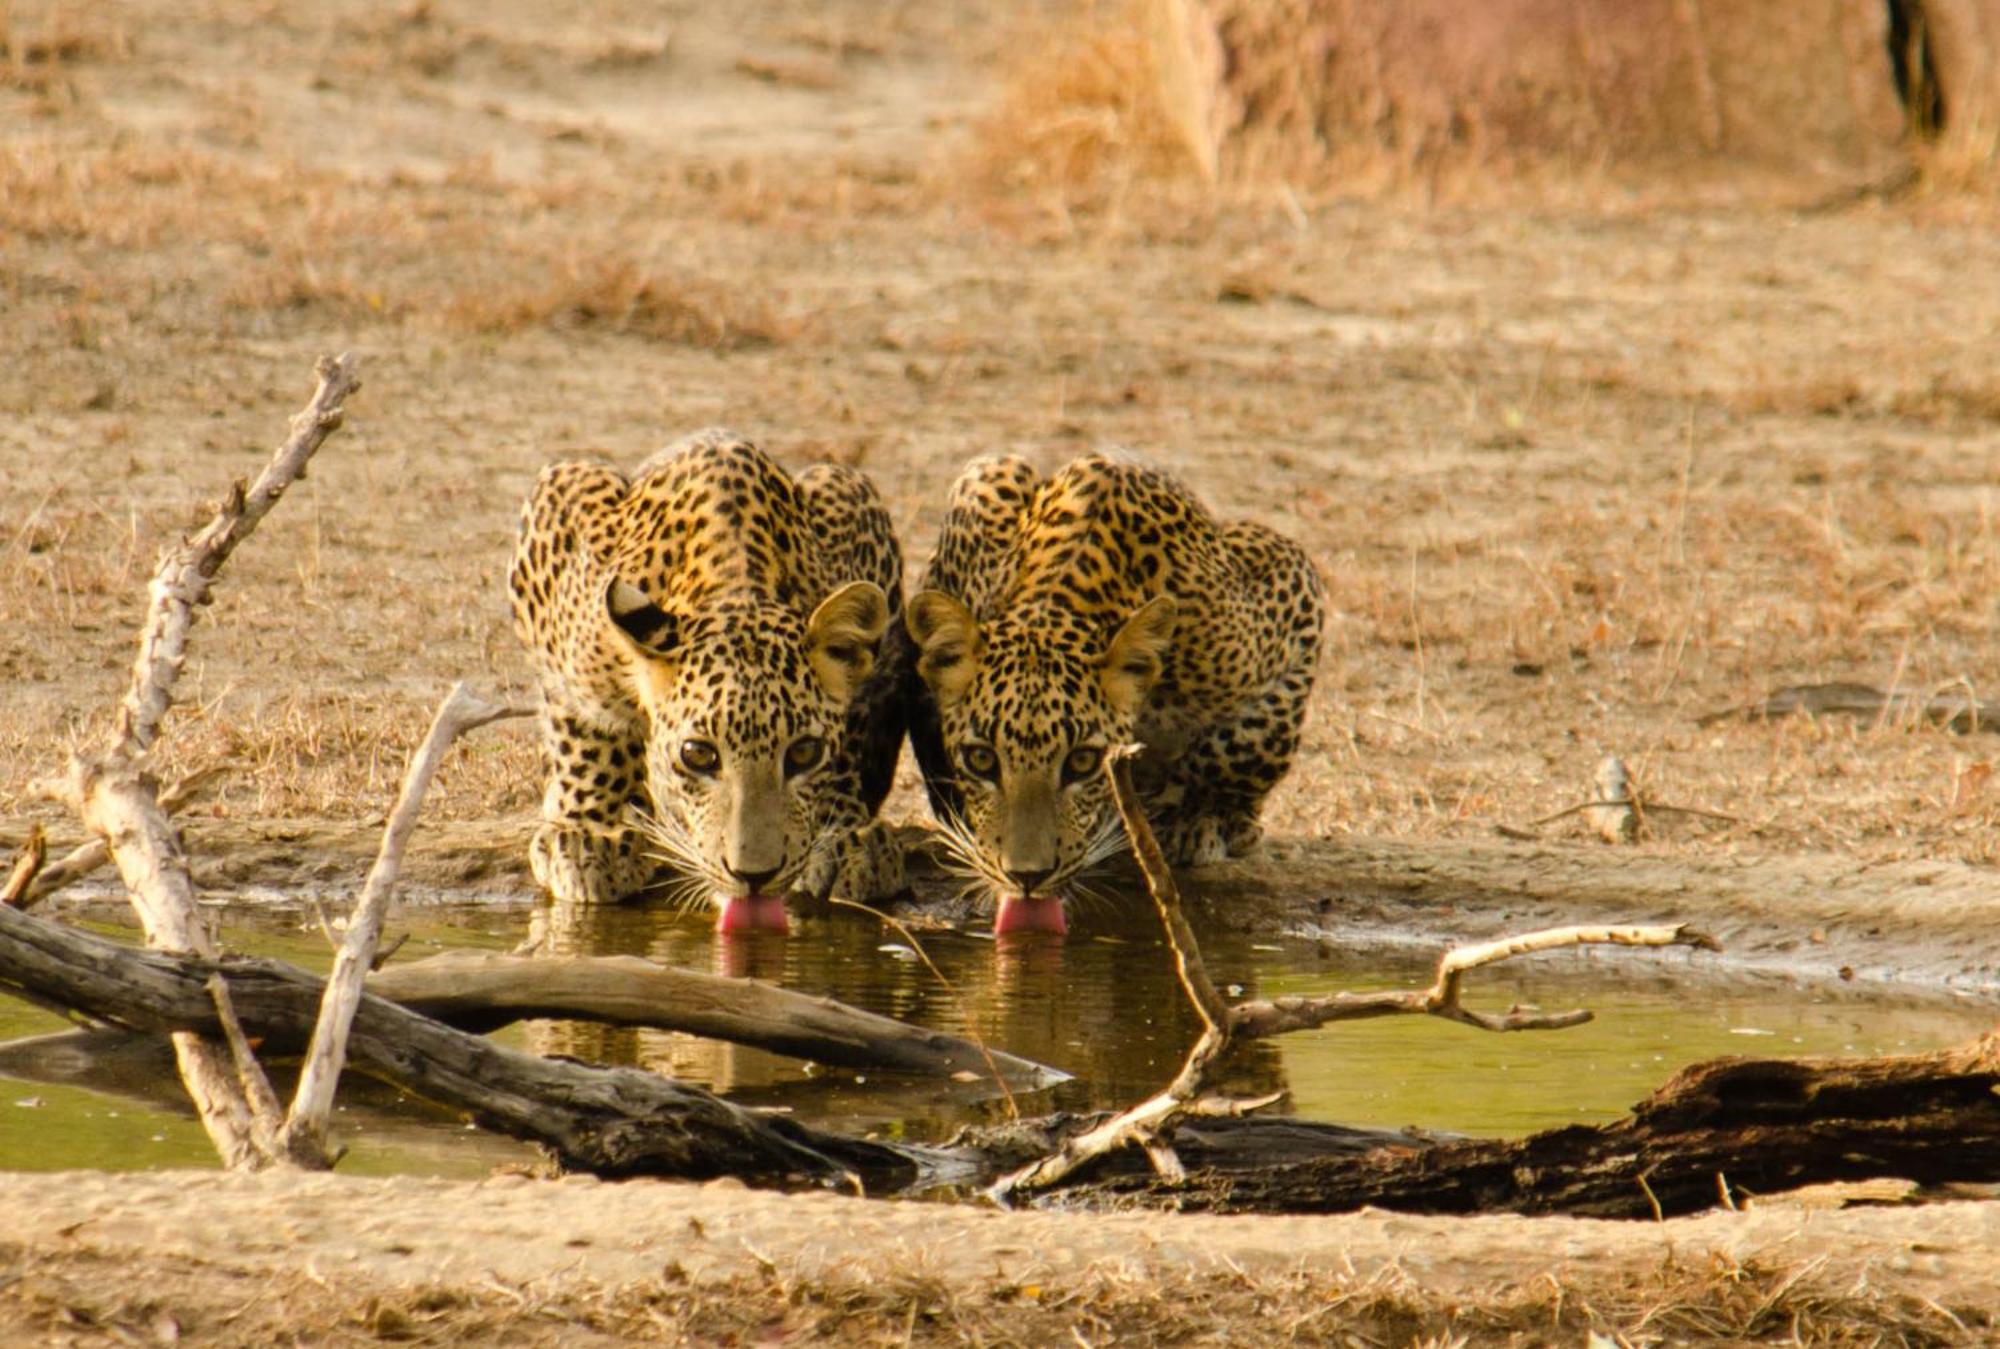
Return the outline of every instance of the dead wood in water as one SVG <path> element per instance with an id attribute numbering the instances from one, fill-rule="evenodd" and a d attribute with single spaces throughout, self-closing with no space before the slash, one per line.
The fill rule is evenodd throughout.
<path id="1" fill-rule="evenodd" d="M 374 864 L 369 873 L 330 972 L 310 1048 L 277 1143 L 300 1166 L 331 1166 L 326 1135 L 352 1020 L 362 994 L 363 981 L 374 966 L 383 923 L 407 842 L 415 827 L 422 800 L 447 751 L 461 734 L 499 719 L 528 715 L 528 709 L 489 704 L 471 694 L 462 682 L 454 686 L 440 706 L 425 739 L 409 764 Z"/>
<path id="2" fill-rule="evenodd" d="M 522 1053 L 447 1027 L 377 997 L 364 995 L 355 1007 L 346 1046 L 352 1065 L 429 1099 L 468 1113 L 490 1128 L 548 1146 L 564 1165 L 608 1176 L 657 1175 L 693 1178 L 733 1175 L 761 1185 L 856 1184 L 872 1190 L 907 1185 L 924 1169 L 922 1153 L 833 1135 L 738 1107 L 708 1093 L 640 1069 L 595 1067 Z M 132 948 L 9 908 L 0 910 L 0 985 L 122 1027 L 217 1038 L 225 1030 L 209 981 L 225 982 L 229 1004 L 247 1036 L 305 1044 L 318 1018 L 323 981 L 276 961 L 210 958 Z"/>
<path id="3" fill-rule="evenodd" d="M 1121 1159 L 1107 1155 L 1067 1177 L 1066 1202 L 1225 1212 L 1334 1212 L 1367 1205 L 1421 1212 L 1510 1212 L 1640 1216 L 1697 1211 L 1719 1200 L 1819 1182 L 1893 1176 L 1936 1182 L 2000 1180 L 2000 1033 L 1956 1051 L 1894 1059 L 1801 1061 L 1726 1060 L 1688 1068 L 1618 1125 L 1559 1129 L 1517 1141 L 1428 1141 L 1279 1119 L 1190 1120 L 1172 1139 L 1186 1172 L 1181 1179 L 1113 1174 Z M 735 1176 L 763 1186 L 857 1183 L 877 1193 L 944 1176 L 972 1185 L 1025 1158 L 1018 1137 L 923 1151 L 850 1139 L 743 1109 L 643 1070 L 596 1068 L 514 1052 L 369 995 L 357 1004 L 348 1049 L 354 1067 L 471 1115 L 490 1128 L 549 1146 L 566 1166 L 606 1175 Z M 8 908 L 0 908 L 0 986 L 133 1030 L 220 1034 L 223 1022 L 209 984 L 220 977 L 245 1034 L 274 1045 L 303 1044 L 316 1019 L 321 981 L 273 961 L 206 960 L 133 948 Z M 1433 989 L 1342 999 L 1291 1000 L 1232 1009 L 1232 1018 L 1268 1017 L 1276 1030 L 1327 1011 L 1379 1016 L 1376 997 L 1429 1000 L 1470 965 L 1509 953 L 1507 944 L 1448 961 Z"/>
<path id="4" fill-rule="evenodd" d="M 1221 1213 L 1334 1213 L 1372 1207 L 1430 1213 L 1510 1213 L 1640 1218 L 1689 1214 L 1811 1184 L 1892 1177 L 1925 1183 L 2000 1182 L 2000 1031 L 1967 1045 L 1928 1054 L 1869 1059 L 1717 1060 L 1686 1067 L 1617 1124 L 1554 1129 L 1517 1140 L 1451 1140 L 1423 1148 L 1387 1146 L 1359 1156 L 1327 1156 L 1244 1171 L 1204 1170 L 1175 1185 L 1144 1174 L 1110 1177 L 1076 1187 L 1074 1197 L 1111 1204 Z"/>
<path id="5" fill-rule="evenodd" d="M 1017 1191 L 1051 1188 L 1100 1158 L 1135 1145 L 1145 1151 L 1162 1181 L 1173 1185 L 1186 1175 L 1174 1145 L 1174 1131 L 1185 1119 L 1236 1117 L 1275 1103 L 1279 1096 L 1243 1102 L 1212 1095 L 1215 1070 L 1238 1041 L 1349 1020 L 1406 1014 L 1432 1015 L 1493 1032 L 1559 1029 L 1588 1022 L 1592 1015 L 1583 1010 L 1546 1013 L 1518 1008 L 1499 1015 L 1467 1009 L 1461 1001 L 1464 976 L 1471 970 L 1528 953 L 1591 944 L 1718 949 L 1711 938 L 1684 925 L 1570 927 L 1542 930 L 1445 952 L 1432 985 L 1422 990 L 1286 998 L 1228 1007 L 1208 976 L 1196 938 L 1182 911 L 1178 888 L 1140 803 L 1129 766 L 1138 746 L 1119 746 L 1106 755 L 1105 770 L 1135 858 L 1161 918 L 1182 986 L 1205 1028 L 1172 1082 L 1152 1097 L 1063 1140 L 1060 1147 L 995 1183 L 993 1195 L 1003 1201 Z"/>
<path id="6" fill-rule="evenodd" d="M 1488 1030 L 1555 1029 L 1589 1020 L 1587 1011 L 1476 1013 L 1459 1001 L 1465 973 L 1523 953 L 1594 942 L 1715 948 L 1713 940 L 1684 926 L 1549 929 L 1446 952 L 1429 989 L 1299 998 L 1227 1007 L 1208 978 L 1177 890 L 1132 788 L 1127 747 L 1108 754 L 1106 767 L 1134 855 L 1159 912 L 1186 991 L 1205 1027 L 1172 1084 L 1137 1106 L 1074 1130 L 992 1187 L 996 1199 L 1067 1183 L 1071 1197 L 1209 1212 L 1334 1212 L 1372 1206 L 1436 1213 L 1511 1212 L 1617 1216 L 1684 1213 L 1811 1183 L 1893 1176 L 1930 1181 L 2000 1180 L 2000 1031 L 1961 1049 L 1903 1058 L 1807 1061 L 1721 1060 L 1685 1069 L 1619 1125 L 1557 1129 L 1522 1140 L 1395 1141 L 1359 1153 L 1349 1144 L 1300 1161 L 1259 1160 L 1254 1140 L 1230 1164 L 1190 1172 L 1176 1147 L 1176 1128 L 1203 1115 L 1236 1116 L 1270 1102 L 1220 1102 L 1209 1095 L 1214 1070 L 1236 1040 L 1370 1016 L 1423 1012 Z M 1102 1176 L 1107 1160 L 1136 1148 L 1145 1152 L 1153 1172 Z M 1252 1141 L 1256 1120 L 1231 1121 Z M 1078 1181 L 1087 1167 L 1099 1178 Z"/>
<path id="7" fill-rule="evenodd" d="M 149 755 L 173 700 L 197 612 L 212 599 L 212 582 L 233 552 L 299 477 L 320 445 L 344 423 L 346 397 L 360 387 L 356 360 L 345 355 L 318 361 L 314 395 L 291 423 L 290 433 L 250 488 L 237 481 L 203 530 L 166 551 L 149 584 L 150 600 L 128 686 L 113 729 L 102 745 L 72 755 L 65 778 L 48 790 L 71 806 L 115 862 L 151 947 L 213 957 L 214 944 L 199 913 L 186 857 L 149 770 Z M 173 1039 L 184 1082 L 212 1141 L 228 1166 L 253 1170 L 289 1160 L 277 1140 L 282 1121 L 271 1109 L 275 1099 L 253 1056 L 177 1028 Z M 226 1004 L 227 989 L 221 986 L 211 996 Z M 229 1021 L 225 1004 L 216 1027 Z"/>
<path id="8" fill-rule="evenodd" d="M 971 1041 L 764 983 L 663 966 L 636 956 L 534 957 L 455 952 L 385 969 L 368 978 L 367 991 L 462 1030 L 485 1032 L 528 1018 L 574 1019 L 680 1031 L 843 1067 L 954 1076 L 990 1074 L 988 1057 Z M 1060 1071 L 1000 1051 L 987 1051 L 1009 1086 L 1035 1089 L 1067 1079 Z"/>

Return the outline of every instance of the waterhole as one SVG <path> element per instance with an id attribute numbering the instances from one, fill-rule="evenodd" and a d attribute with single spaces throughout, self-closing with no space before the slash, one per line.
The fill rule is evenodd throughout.
<path id="1" fill-rule="evenodd" d="M 512 949 L 532 932 L 561 953 L 636 954 L 672 964 L 760 978 L 919 1024 L 952 1031 L 1073 1074 L 1068 1083 L 1008 1100 L 989 1083 L 957 1083 L 816 1065 L 667 1032 L 548 1021 L 510 1027 L 495 1038 L 517 1047 L 604 1063 L 641 1065 L 826 1127 L 919 1141 L 941 1139 L 966 1122 L 1130 1104 L 1169 1081 L 1199 1029 L 1175 982 L 1170 955 L 1143 914 L 1059 941 L 1038 936 L 1000 941 L 971 930 L 920 931 L 921 958 L 907 936 L 861 914 L 799 924 L 790 936 L 718 937 L 702 919 L 643 907 L 554 915 L 517 905 L 408 905 L 391 926 L 411 935 L 399 959 L 455 948 Z M 1540 955 L 1471 976 L 1467 1002 L 1483 1007 L 1591 1008 L 1597 1019 L 1573 1030 L 1498 1035 L 1416 1016 L 1354 1022 L 1246 1045 L 1231 1065 L 1229 1089 L 1244 1095 L 1286 1092 L 1282 1111 L 1347 1124 L 1507 1137 L 1566 1123 L 1612 1121 L 1684 1064 L 1721 1055 L 1787 1056 L 1916 1052 L 1960 1041 L 1988 1029 L 1994 1013 L 1987 1001 L 1719 973 L 1699 954 L 1598 949 Z M 0 995 L 0 1167 L 134 1169 L 215 1165 L 214 1154 L 183 1103 L 162 1041 L 76 1044 L 61 1016 Z M 533 1156 L 526 1146 L 490 1136 L 399 1092 L 349 1074 L 336 1123 L 348 1173 L 470 1176 Z M 1432 957 L 1414 953 L 1356 959 L 1319 940 L 1200 931 L 1208 969 L 1232 999 L 1423 986 Z M 224 929 L 228 947 L 324 970 L 331 958 L 317 921 L 277 904 Z"/>

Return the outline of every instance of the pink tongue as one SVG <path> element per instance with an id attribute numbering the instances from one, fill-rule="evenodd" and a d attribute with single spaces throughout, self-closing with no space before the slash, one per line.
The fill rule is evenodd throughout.
<path id="1" fill-rule="evenodd" d="M 724 933 L 758 930 L 788 931 L 789 925 L 783 896 L 724 896 L 717 918 L 717 931 Z"/>
<path id="2" fill-rule="evenodd" d="M 1059 898 L 1006 895 L 1001 898 L 993 927 L 996 936 L 1019 932 L 1044 932 L 1060 935 L 1066 935 L 1067 925 L 1062 902 Z"/>

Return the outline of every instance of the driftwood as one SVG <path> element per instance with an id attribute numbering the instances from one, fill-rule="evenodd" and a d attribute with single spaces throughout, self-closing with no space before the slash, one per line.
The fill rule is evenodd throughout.
<path id="1" fill-rule="evenodd" d="M 1147 1175 L 1114 1176 L 1076 1187 L 1072 1195 L 1113 1204 L 1226 1213 L 1333 1213 L 1369 1206 L 1425 1213 L 1551 1213 L 1618 1218 L 1655 1218 L 1747 1204 L 1757 1197 L 1811 1184 L 1893 1177 L 1924 1183 L 2000 1182 L 2000 1031 L 1967 1045 L 1928 1054 L 1869 1059 L 1719 1060 L 1690 1065 L 1614 1125 L 1564 1127 L 1517 1140 L 1452 1140 L 1425 1146 L 1385 1146 L 1359 1156 L 1328 1156 L 1242 1171 L 1213 1168 L 1172 1184 Z"/>
<path id="2" fill-rule="evenodd" d="M 920 1073 L 944 1077 L 989 1076 L 996 1068 L 1007 1086 L 1033 1090 L 1068 1080 L 1062 1071 L 956 1037 L 765 983 L 664 966 L 636 956 L 534 957 L 455 952 L 384 969 L 368 978 L 367 991 L 459 1029 L 483 1033 L 524 1019 L 557 1018 L 677 1030 L 841 1067 Z"/>
<path id="3" fill-rule="evenodd" d="M 1519 1010 L 1493 1016 L 1464 1007 L 1460 996 L 1467 971 L 1526 953 L 1586 944 L 1717 947 L 1712 938 L 1684 926 L 1560 927 L 1445 952 L 1432 985 L 1424 990 L 1289 998 L 1228 1007 L 1208 976 L 1194 934 L 1183 913 L 1177 886 L 1139 802 L 1129 766 L 1138 746 L 1119 746 L 1107 754 L 1105 768 L 1136 861 L 1161 918 L 1183 987 L 1205 1027 L 1174 1080 L 1158 1094 L 1065 1140 L 1060 1148 L 999 1180 L 991 1193 L 1003 1203 L 1017 1191 L 1050 1188 L 1097 1159 L 1133 1145 L 1144 1149 L 1160 1178 L 1171 1184 L 1185 1177 L 1185 1168 L 1172 1143 L 1173 1129 L 1186 1118 L 1236 1117 L 1275 1103 L 1279 1096 L 1245 1102 L 1211 1096 L 1212 1074 L 1238 1041 L 1342 1021 L 1403 1014 L 1433 1015 L 1480 1029 L 1499 1032 L 1565 1028 L 1592 1019 L 1585 1010 L 1549 1013 Z"/>
<path id="4" fill-rule="evenodd" d="M 475 697 L 461 683 L 454 686 L 438 710 L 425 739 L 409 765 L 376 860 L 366 880 L 330 974 L 310 1048 L 277 1144 L 298 1165 L 331 1166 L 326 1134 L 353 1016 L 361 998 L 363 979 L 373 967 L 387 907 L 409 836 L 414 830 L 422 799 L 447 750 L 460 734 L 503 718 L 527 715 L 528 709 L 490 705 Z M 241 1036 L 231 1036 L 232 1047 L 239 1043 Z"/>
<path id="5" fill-rule="evenodd" d="M 1171 1140 L 1187 1171 L 1181 1179 L 1118 1172 L 1122 1155 L 1107 1154 L 1065 1178 L 1065 1202 L 1215 1211 L 1336 1211 L 1368 1205 L 1422 1212 L 1561 1212 L 1630 1217 L 1687 1212 L 1807 1183 L 1891 1176 L 1938 1182 L 2000 1179 L 2000 1032 L 1973 1045 L 1936 1054 L 1874 1060 L 1724 1060 L 1687 1068 L 1619 1125 L 1557 1129 L 1520 1140 L 1432 1140 L 1268 1118 L 1190 1120 Z M 1021 1138 L 1047 1121 L 929 1151 L 863 1142 L 759 1115 L 642 1070 L 596 1068 L 510 1051 L 370 995 L 360 999 L 351 1031 L 349 1058 L 360 1069 L 469 1114 L 490 1127 L 547 1145 L 566 1166 L 607 1175 L 739 1176 L 755 1185 L 858 1184 L 874 1192 L 946 1180 L 973 1186 L 1024 1160 Z M 220 1032 L 220 1013 L 208 985 L 220 975 L 245 1032 L 272 1045 L 303 1044 L 316 1018 L 320 981 L 272 961 L 215 961 L 136 949 L 0 907 L 0 986 L 128 1029 Z M 1295 999 L 1231 1008 L 1231 1017 L 1264 1018 L 1275 1031 L 1343 1006 L 1340 1015 L 1387 1015 L 1382 999 L 1431 1000 L 1466 968 L 1520 947 L 1512 941 L 1459 953 L 1433 989 L 1340 999 Z"/>
<path id="6" fill-rule="evenodd" d="M 1360 1151 L 1350 1139 L 1319 1156 L 1273 1163 L 1253 1146 L 1192 1173 L 1176 1148 L 1175 1126 L 1203 1115 L 1237 1116 L 1270 1102 L 1217 1102 L 1207 1096 L 1211 1074 L 1235 1040 L 1364 1016 L 1420 1011 L 1491 1030 L 1551 1029 L 1589 1019 L 1588 1012 L 1480 1014 L 1458 1000 L 1465 972 L 1521 953 L 1587 942 L 1714 947 L 1712 939 L 1686 928 L 1554 929 L 1446 952 L 1431 988 L 1415 992 L 1299 998 L 1227 1008 L 1209 980 L 1170 874 L 1137 800 L 1129 772 L 1130 746 L 1107 755 L 1107 771 L 1136 859 L 1161 916 L 1185 988 L 1205 1027 L 1174 1083 L 1145 1103 L 1074 1130 L 1041 1157 L 1003 1177 L 989 1192 L 1003 1202 L 1019 1192 L 1069 1182 L 1068 1199 L 1213 1212 L 1338 1212 L 1370 1205 L 1432 1213 L 1514 1212 L 1660 1218 L 1813 1183 L 1892 1176 L 1928 1182 L 2000 1180 L 2000 1031 L 1955 1050 L 1896 1058 L 1803 1061 L 1719 1060 L 1687 1068 L 1615 1126 L 1558 1128 L 1520 1140 L 1397 1140 Z M 1153 1171 L 1103 1175 L 1108 1159 L 1135 1146 L 1145 1151 Z M 1247 1134 L 1258 1121 L 1232 1121 Z M 1085 1167 L 1100 1173 L 1079 1185 Z"/>
<path id="7" fill-rule="evenodd" d="M 128 687 L 114 726 L 103 745 L 72 755 L 66 779 L 51 788 L 105 844 L 153 948 L 213 957 L 215 946 L 198 913 L 187 861 L 147 767 L 147 755 L 170 708 L 195 616 L 211 596 L 212 581 L 234 550 L 250 534 L 343 420 L 345 399 L 360 385 L 353 357 L 323 358 L 316 367 L 317 387 L 307 406 L 293 419 L 290 434 L 249 489 L 236 483 L 208 526 L 165 553 L 149 584 L 150 601 Z M 253 1169 L 285 1161 L 274 1094 L 241 1041 L 229 1048 L 179 1029 L 173 1038 L 181 1074 L 206 1130 L 228 1166 Z M 211 996 L 223 1003 L 214 1024 L 219 1031 L 230 1023 L 226 989 L 218 984 Z"/>
<path id="8" fill-rule="evenodd" d="M 346 1047 L 352 1064 L 508 1134 L 542 1143 L 566 1166 L 609 1176 L 658 1175 L 699 1178 L 730 1174 L 761 1185 L 840 1184 L 876 1189 L 907 1185 L 923 1175 L 929 1159 L 918 1151 L 847 1139 L 735 1106 L 711 1094 L 640 1069 L 593 1067 L 519 1052 L 444 1026 L 373 995 L 357 1003 Z M 226 981 L 229 1005 L 247 1035 L 304 1044 L 317 1021 L 323 982 L 281 962 L 203 957 L 136 949 L 11 909 L 0 909 L 0 987 L 15 988 L 124 1028 L 214 1037 L 224 1030 L 210 981 Z"/>

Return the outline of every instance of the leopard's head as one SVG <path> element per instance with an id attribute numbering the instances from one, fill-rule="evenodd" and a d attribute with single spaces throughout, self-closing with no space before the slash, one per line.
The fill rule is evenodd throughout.
<path id="1" fill-rule="evenodd" d="M 664 857 L 685 876 L 684 898 L 709 897 L 719 907 L 719 927 L 783 926 L 782 897 L 798 879 L 814 848 L 825 845 L 815 784 L 836 756 L 849 704 L 871 671 L 889 613 L 884 591 L 870 582 L 853 582 L 829 594 L 806 618 L 780 602 L 748 596 L 712 605 L 690 618 L 662 609 L 628 581 L 615 580 L 606 588 L 604 610 L 612 647 L 622 655 L 648 727 L 644 757 L 653 815 L 641 823 Z"/>
<path id="2" fill-rule="evenodd" d="M 918 669 L 937 706 L 944 748 L 962 800 L 962 816 L 946 823 L 947 842 L 962 863 L 1000 897 L 995 932 L 1031 928 L 1065 930 L 1061 901 L 1074 890 L 1078 875 L 1124 848 L 1124 838 L 1103 764 L 1109 748 L 1134 740 L 1140 713 L 1161 675 L 1176 625 L 1176 601 L 1163 594 L 1130 611 L 1097 617 L 1054 605 L 1007 613 L 982 624 L 961 601 L 939 590 L 919 592 L 906 606 L 905 622 L 920 652 Z"/>

